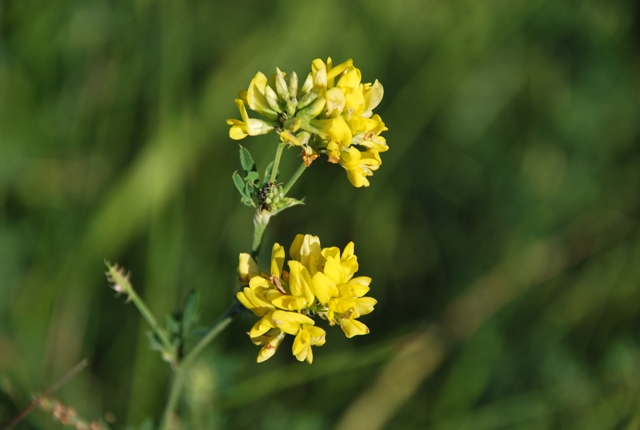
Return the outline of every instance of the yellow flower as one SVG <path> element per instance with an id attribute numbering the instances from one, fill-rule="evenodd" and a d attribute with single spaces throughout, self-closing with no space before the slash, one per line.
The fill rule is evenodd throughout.
<path id="1" fill-rule="evenodd" d="M 323 272 L 318 272 L 313 278 L 314 292 L 320 303 L 326 306 L 326 316 L 331 324 L 339 324 L 347 337 L 352 337 L 358 334 L 367 334 L 369 331 L 367 327 L 356 319 L 373 311 L 374 305 L 378 302 L 370 297 L 363 297 L 370 289 L 371 278 L 363 276 L 353 278 L 358 269 L 357 258 L 354 253 L 354 242 L 349 242 L 341 254 L 337 247 L 326 248 L 322 250 L 322 255 L 325 259 Z"/>
<path id="2" fill-rule="evenodd" d="M 339 143 L 341 148 L 346 148 L 351 144 L 352 136 L 350 128 L 343 117 L 339 115 L 339 117 L 328 119 L 315 119 L 308 122 L 311 130 L 307 130 L 317 134 L 324 139 Z"/>
<path id="3" fill-rule="evenodd" d="M 382 121 L 380 117 L 376 114 L 371 118 L 354 118 L 348 122 L 351 129 L 359 130 L 354 136 L 352 142 L 353 145 L 358 145 L 379 152 L 384 152 L 388 150 L 388 146 L 384 137 L 380 136 L 380 133 L 387 130 L 386 126 Z"/>
<path id="4" fill-rule="evenodd" d="M 241 282 L 246 284 L 253 277 L 259 275 L 259 270 L 257 265 L 255 261 L 249 254 L 245 253 L 241 253 L 239 257 L 239 265 L 238 267 L 239 279 Z"/>
<path id="5" fill-rule="evenodd" d="M 360 70 L 354 67 L 347 67 L 341 72 L 341 76 L 336 84 L 338 88 L 342 89 L 346 93 L 352 92 L 360 89 L 361 75 Z"/>
<path id="6" fill-rule="evenodd" d="M 370 184 L 367 177 L 373 175 L 373 172 L 378 169 L 381 164 L 381 161 L 378 152 L 373 150 L 364 151 L 360 151 L 354 147 L 350 147 L 348 151 L 343 151 L 341 154 L 340 164 L 347 170 L 347 176 L 353 186 L 358 187 L 368 187 Z"/>
<path id="7" fill-rule="evenodd" d="M 248 106 L 253 110 L 263 115 L 273 121 L 277 120 L 279 116 L 282 112 L 277 103 L 277 96 L 273 90 L 267 85 L 268 83 L 267 77 L 259 71 L 250 83 L 246 94 L 242 94 L 246 99 Z"/>
<path id="8" fill-rule="evenodd" d="M 270 265 L 270 274 L 259 273 L 254 260 L 247 254 L 241 254 L 238 269 L 241 279 L 249 283 L 237 295 L 239 302 L 260 317 L 248 333 L 254 344 L 262 346 L 257 359 L 258 363 L 272 357 L 286 334 L 295 336 L 292 351 L 299 361 L 313 362 L 312 346 L 324 345 L 326 333 L 322 328 L 316 327 L 313 317 L 318 316 L 329 321 L 329 325 L 339 325 L 348 337 L 368 333 L 368 328 L 356 319 L 371 312 L 377 302 L 374 298 L 364 296 L 369 290 L 371 277 L 353 277 L 359 268 L 352 241 L 341 251 L 336 247 L 322 248 L 318 237 L 310 235 L 297 235 L 291 245 L 289 252 L 291 259 L 286 263 L 289 271 L 285 270 L 285 249 L 277 243 L 273 244 Z"/>
<path id="9" fill-rule="evenodd" d="M 364 109 L 362 113 L 362 117 L 367 118 L 371 118 L 373 109 L 377 107 L 383 98 L 384 91 L 382 86 L 377 79 L 373 84 L 364 84 L 364 96 L 365 102 Z"/>
<path id="10" fill-rule="evenodd" d="M 292 261 L 287 262 L 290 270 L 289 285 L 291 295 L 298 297 L 304 298 L 306 307 L 310 307 L 314 302 L 315 298 L 311 286 L 311 278 L 307 268 L 298 261 Z"/>
<path id="11" fill-rule="evenodd" d="M 227 119 L 227 124 L 231 126 L 229 134 L 230 138 L 236 140 L 241 140 L 248 136 L 253 136 L 265 134 L 274 129 L 274 126 L 268 122 L 259 119 L 249 118 L 243 100 L 239 99 L 235 99 L 236 104 L 240 112 L 242 119 L 242 121 L 234 119 Z"/>
<path id="12" fill-rule="evenodd" d="M 248 309 L 258 316 L 263 316 L 275 309 L 275 307 L 267 297 L 265 296 L 266 288 L 255 288 L 258 287 L 257 282 L 252 282 L 253 287 L 246 287 L 240 292 L 236 294 L 237 299 Z"/>
<path id="13" fill-rule="evenodd" d="M 324 273 L 334 282 L 339 285 L 347 283 L 358 269 L 357 258 L 354 253 L 354 243 L 350 242 L 345 248 L 341 255 L 339 248 L 335 247 L 326 248 L 322 250 L 322 255 L 325 259 Z"/>
<path id="14" fill-rule="evenodd" d="M 294 341 L 292 351 L 293 353 L 299 361 L 306 361 L 311 364 L 313 361 L 313 355 L 311 346 L 322 346 L 325 342 L 326 332 L 321 328 L 309 325 L 303 324 L 300 329 Z"/>
<path id="15" fill-rule="evenodd" d="M 271 318 L 275 325 L 284 332 L 291 335 L 296 335 L 303 325 L 315 325 L 314 320 L 307 316 L 299 313 L 280 310 L 277 310 L 272 313 Z"/>
<path id="16" fill-rule="evenodd" d="M 340 326 L 347 337 L 351 338 L 357 335 L 362 335 L 367 334 L 370 332 L 368 327 L 363 323 L 352 318 L 346 318 L 344 319 L 340 319 L 339 322 Z"/>
<path id="17" fill-rule="evenodd" d="M 325 93 L 326 101 L 326 114 L 329 116 L 336 116 L 342 113 L 346 103 L 345 96 L 340 88 L 333 88 L 329 90 Z"/>
<path id="18" fill-rule="evenodd" d="M 283 247 L 277 243 L 275 243 L 272 248 L 271 264 L 270 268 L 272 277 L 278 278 L 282 278 L 282 269 L 284 264 L 285 256 L 285 252 Z"/>
<path id="19" fill-rule="evenodd" d="M 306 235 L 298 234 L 292 243 L 289 251 L 291 259 L 298 261 L 304 265 L 312 276 L 319 270 L 321 269 L 322 258 L 320 241 L 318 237 L 307 234 Z"/>
<path id="20" fill-rule="evenodd" d="M 319 303 L 326 306 L 330 301 L 332 297 L 335 297 L 339 295 L 339 291 L 337 287 L 335 282 L 322 272 L 317 272 L 312 279 L 312 286 L 314 294 L 318 298 Z"/>
<path id="21" fill-rule="evenodd" d="M 231 126 L 230 135 L 232 139 L 238 140 L 248 136 L 263 134 L 275 129 L 281 141 L 301 148 L 303 162 L 307 167 L 322 154 L 326 154 L 329 162 L 343 165 L 352 184 L 357 187 L 369 186 L 368 178 L 381 164 L 379 154 L 388 150 L 386 139 L 380 134 L 387 130 L 379 115 L 372 112 L 380 103 L 385 92 L 378 79 L 371 83 L 363 83 L 361 71 L 354 66 L 351 59 L 334 66 L 331 57 L 324 61 L 318 58 L 312 61 L 311 70 L 300 89 L 298 86 L 298 78 L 295 73 L 285 74 L 279 68 L 270 80 L 261 72 L 257 73 L 251 81 L 247 90 L 242 92 L 236 101 L 243 120 L 228 119 L 227 123 Z M 244 104 L 267 119 L 263 121 L 248 117 Z"/>
<path id="22" fill-rule="evenodd" d="M 257 362 L 260 363 L 265 361 L 273 356 L 285 336 L 285 333 L 278 329 L 274 329 L 261 336 L 251 339 L 255 345 L 263 345 L 259 353 L 257 358 Z"/>
<path id="23" fill-rule="evenodd" d="M 278 328 L 276 324 L 273 319 L 273 315 L 275 311 L 271 311 L 266 314 L 257 322 L 254 325 L 249 332 L 249 336 L 252 338 L 259 338 L 271 330 Z"/>
<path id="24" fill-rule="evenodd" d="M 334 87 L 334 82 L 335 78 L 343 74 L 347 70 L 353 68 L 353 61 L 350 59 L 334 67 L 331 58 L 328 58 L 326 63 L 320 59 L 315 59 L 312 63 L 312 74 L 314 85 L 317 88 L 326 90 Z"/>
<path id="25" fill-rule="evenodd" d="M 370 297 L 363 297 L 369 290 L 368 285 L 372 279 L 365 277 L 353 278 L 349 284 L 342 285 L 337 289 L 339 290 L 336 298 L 330 300 L 328 304 L 328 318 L 333 321 L 335 314 L 338 314 L 338 318 L 342 318 L 345 314 L 349 317 L 357 318 L 370 313 L 377 302 L 376 300 Z"/>

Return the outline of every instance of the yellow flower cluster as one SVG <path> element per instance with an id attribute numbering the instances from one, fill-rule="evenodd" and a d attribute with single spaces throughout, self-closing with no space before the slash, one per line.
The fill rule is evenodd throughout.
<path id="1" fill-rule="evenodd" d="M 304 162 L 308 166 L 321 154 L 327 154 L 329 162 L 339 164 L 346 169 L 349 180 L 356 187 L 369 186 L 368 178 L 381 164 L 380 153 L 389 150 L 386 141 L 380 134 L 388 129 L 378 114 L 372 113 L 383 98 L 383 87 L 377 80 L 373 83 L 361 83 L 361 71 L 350 60 L 334 66 L 330 57 L 326 63 L 320 59 L 313 60 L 311 72 L 299 90 L 296 72 L 287 76 L 278 69 L 270 80 L 260 72 L 254 77 L 246 91 L 242 91 L 236 101 L 242 120 L 228 119 L 227 124 L 231 125 L 230 138 L 237 140 L 274 131 L 278 133 L 281 141 L 302 148 Z M 263 116 L 265 119 L 249 118 L 246 106 Z"/>
<path id="2" fill-rule="evenodd" d="M 272 357 L 286 334 L 295 335 L 292 351 L 298 360 L 313 363 L 312 346 L 322 346 L 325 342 L 325 330 L 316 326 L 313 317 L 317 315 L 328 321 L 330 325 L 339 325 L 348 338 L 369 333 L 368 327 L 356 319 L 371 312 L 378 301 L 364 295 L 369 291 L 370 277 L 352 277 L 358 269 L 357 258 L 354 254 L 354 245 L 351 241 L 341 253 L 338 247 L 321 248 L 319 238 L 311 235 L 297 235 L 291 246 L 287 272 L 283 270 L 285 258 L 284 248 L 276 242 L 272 250 L 270 274 L 261 273 L 249 254 L 240 254 L 239 273 L 240 279 L 246 286 L 237 295 L 238 300 L 248 309 L 261 318 L 250 330 L 249 335 L 254 344 L 262 346 L 256 361 L 262 362 Z"/>

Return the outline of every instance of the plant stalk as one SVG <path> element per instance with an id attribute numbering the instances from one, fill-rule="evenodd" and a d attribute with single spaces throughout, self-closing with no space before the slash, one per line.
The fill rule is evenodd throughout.
<path id="1" fill-rule="evenodd" d="M 163 415 L 162 424 L 160 428 L 163 430 L 172 430 L 176 428 L 178 416 L 176 412 L 185 382 L 187 378 L 189 369 L 203 350 L 231 323 L 233 316 L 241 310 L 241 304 L 235 299 L 230 306 L 225 311 L 213 325 L 207 334 L 203 337 L 197 343 L 178 365 L 175 369 L 175 375 L 171 384 L 169 396 Z"/>
<path id="2" fill-rule="evenodd" d="M 294 173 L 292 176 L 285 185 L 283 189 L 284 194 L 287 195 L 289 191 L 291 188 L 300 177 L 307 167 L 303 162 Z"/>
<path id="3" fill-rule="evenodd" d="M 170 356 L 166 357 L 174 368 L 177 364 L 178 358 L 177 360 L 176 348 L 172 344 L 163 329 L 159 325 L 155 317 L 151 311 L 132 287 L 127 292 L 128 296 L 140 312 L 162 343 L 165 351 L 163 351 Z"/>
<path id="4" fill-rule="evenodd" d="M 277 149 L 275 157 L 273 166 L 269 180 L 270 182 L 274 183 L 278 173 L 280 160 L 283 152 L 284 148 L 287 145 L 284 143 L 279 143 Z"/>

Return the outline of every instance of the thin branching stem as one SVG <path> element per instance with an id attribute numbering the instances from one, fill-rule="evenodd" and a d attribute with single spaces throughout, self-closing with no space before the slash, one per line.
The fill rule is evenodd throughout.
<path id="1" fill-rule="evenodd" d="M 47 397 L 55 392 L 67 383 L 88 366 L 88 360 L 85 358 L 71 369 L 71 370 L 53 384 L 42 393 L 34 398 L 34 400 L 9 422 L 2 426 L 2 430 L 9 430 L 13 428 L 37 407 L 39 398 Z"/>
<path id="2" fill-rule="evenodd" d="M 274 160 L 273 168 L 270 176 L 269 181 L 273 183 L 273 181 L 274 183 L 278 173 L 280 160 L 283 152 L 284 148 L 287 145 L 284 143 L 280 143 L 277 148 L 276 154 Z"/>
<path id="3" fill-rule="evenodd" d="M 287 195 L 289 191 L 291 188 L 300 177 L 307 167 L 303 162 L 294 173 L 292 176 L 285 185 L 283 189 L 284 194 Z"/>
<path id="4" fill-rule="evenodd" d="M 235 299 L 230 306 L 225 311 L 213 325 L 206 335 L 200 339 L 197 343 L 178 365 L 175 369 L 173 380 L 171 384 L 168 400 L 163 415 L 161 430 L 167 430 L 177 428 L 177 416 L 176 411 L 189 370 L 199 355 L 231 322 L 234 315 L 238 313 L 241 309 L 240 303 Z"/>
<path id="5" fill-rule="evenodd" d="M 162 343 L 164 351 L 168 356 L 166 358 L 174 367 L 177 363 L 176 348 L 172 344 L 164 331 L 158 323 L 155 317 L 151 311 L 132 287 L 128 292 L 128 296 L 140 312 L 152 329 L 154 334 L 159 338 Z"/>
<path id="6" fill-rule="evenodd" d="M 176 348 L 170 341 L 165 332 L 158 323 L 154 315 L 134 289 L 129 280 L 129 275 L 116 265 L 112 265 L 105 261 L 108 268 L 107 277 L 112 284 L 112 288 L 119 294 L 126 294 L 127 300 L 133 302 L 162 344 L 162 351 L 166 360 L 170 362 L 172 366 L 176 365 L 178 360 Z"/>

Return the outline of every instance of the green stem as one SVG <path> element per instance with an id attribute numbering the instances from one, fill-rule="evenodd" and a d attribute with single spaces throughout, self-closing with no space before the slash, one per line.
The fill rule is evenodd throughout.
<path id="1" fill-rule="evenodd" d="M 176 366 L 177 362 L 176 350 L 163 330 L 159 325 L 155 317 L 151 311 L 133 288 L 129 288 L 127 292 L 128 296 L 151 327 L 155 335 L 159 338 L 163 345 L 163 352 L 169 356 L 163 358 L 168 360 L 172 366 Z"/>
<path id="2" fill-rule="evenodd" d="M 294 173 L 287 183 L 286 184 L 283 189 L 284 194 L 287 195 L 289 191 L 291 188 L 300 177 L 307 167 L 303 162 Z"/>
<path id="3" fill-rule="evenodd" d="M 241 310 L 241 306 L 239 302 L 235 300 L 225 311 L 213 325 L 209 331 L 193 348 L 184 358 L 176 368 L 175 375 L 170 388 L 169 397 L 163 415 L 161 430 L 167 430 L 176 428 L 175 424 L 177 417 L 176 411 L 178 404 L 185 382 L 187 378 L 189 369 L 202 351 L 207 346 L 231 323 L 233 316 Z"/>
<path id="4" fill-rule="evenodd" d="M 170 362 L 172 366 L 176 366 L 178 361 L 176 349 L 167 336 L 164 331 L 159 325 L 155 317 L 151 311 L 133 288 L 129 280 L 129 275 L 122 269 L 116 265 L 112 265 L 106 261 L 104 262 L 108 268 L 107 278 L 113 285 L 113 289 L 118 293 L 123 293 L 127 295 L 128 301 L 132 301 L 147 322 L 151 327 L 154 333 L 160 340 L 163 346 L 163 358 Z"/>
<path id="5" fill-rule="evenodd" d="M 273 168 L 270 176 L 269 181 L 273 183 L 277 177 L 279 166 L 280 161 L 284 148 L 287 145 L 284 143 L 279 143 L 277 149 L 276 154 L 274 160 Z"/>

